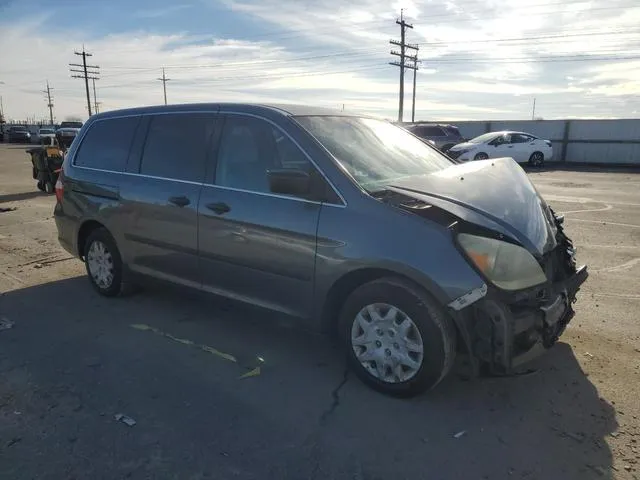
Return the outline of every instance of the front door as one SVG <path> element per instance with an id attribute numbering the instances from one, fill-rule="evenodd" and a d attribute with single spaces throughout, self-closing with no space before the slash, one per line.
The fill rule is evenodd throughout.
<path id="1" fill-rule="evenodd" d="M 312 302 L 316 247 L 316 232 L 321 207 L 320 203 L 302 198 L 270 193 L 266 171 L 271 168 L 284 168 L 301 169 L 310 173 L 314 168 L 304 154 L 282 130 L 266 120 L 239 114 L 229 114 L 224 121 L 216 163 L 202 191 L 198 208 L 199 216 L 199 242 L 203 289 L 294 315 L 308 315 Z"/>
<path id="2" fill-rule="evenodd" d="M 216 113 L 199 112 L 162 114 L 151 117 L 139 161 L 123 179 L 121 190 L 127 221 L 125 236 L 129 247 L 128 263 L 132 270 L 166 280 L 194 287 L 200 287 L 200 277 L 198 265 L 198 220 L 197 209 L 216 120 Z"/>

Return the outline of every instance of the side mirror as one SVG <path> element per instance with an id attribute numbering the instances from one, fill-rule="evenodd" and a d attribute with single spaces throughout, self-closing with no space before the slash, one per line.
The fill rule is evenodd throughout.
<path id="1" fill-rule="evenodd" d="M 289 195 L 304 196 L 309 195 L 311 188 L 311 179 L 309 174 L 301 170 L 293 169 L 271 169 L 267 171 L 270 190 L 273 193 Z"/>

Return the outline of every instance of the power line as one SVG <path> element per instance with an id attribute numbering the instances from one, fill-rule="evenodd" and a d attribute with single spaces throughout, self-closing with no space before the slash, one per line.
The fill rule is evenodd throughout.
<path id="1" fill-rule="evenodd" d="M 410 49 L 418 51 L 418 46 L 414 44 L 409 44 L 405 43 L 406 31 L 407 28 L 413 29 L 413 25 L 406 23 L 403 16 L 403 9 L 401 9 L 401 15 L 399 20 L 396 20 L 396 24 L 400 25 L 401 35 L 401 39 L 399 42 L 395 40 L 390 40 L 390 44 L 395 45 L 400 47 L 400 53 L 395 50 L 390 50 L 392 55 L 400 57 L 400 61 L 394 61 L 389 63 L 400 68 L 399 87 L 399 99 L 398 122 L 402 122 L 403 117 L 404 99 L 404 78 L 405 68 L 413 69 L 417 69 L 417 55 L 407 55 L 405 50 Z M 413 65 L 406 65 L 406 58 L 414 61 Z"/>
<path id="2" fill-rule="evenodd" d="M 322 59 L 329 59 L 339 57 L 362 57 L 382 55 L 380 48 L 363 47 L 349 51 L 341 51 L 316 55 L 304 55 L 297 57 L 249 61 L 202 64 L 181 64 L 165 65 L 165 69 L 206 69 L 210 68 L 225 69 L 236 67 L 262 65 L 287 61 L 288 63 Z M 418 42 L 417 46 L 445 46 L 463 44 L 515 42 L 528 42 L 532 40 L 556 40 L 562 38 L 575 38 L 597 36 L 626 35 L 637 33 L 629 30 L 620 32 L 608 32 L 598 31 L 575 34 L 563 34 L 543 35 L 527 37 L 520 37 L 485 39 L 461 41 Z M 107 68 L 114 69 L 132 70 L 128 73 L 113 73 L 102 77 L 113 77 L 155 70 L 155 67 L 131 67 L 114 65 Z"/>
<path id="3" fill-rule="evenodd" d="M 87 107 L 89 116 L 92 116 L 91 102 L 89 90 L 89 79 L 94 80 L 99 79 L 99 66 L 95 65 L 87 65 L 86 58 L 92 56 L 92 54 L 85 51 L 84 46 L 82 52 L 74 52 L 75 55 L 82 56 L 83 62 L 82 64 L 69 63 L 70 71 L 77 74 L 75 75 L 70 75 L 74 78 L 84 78 L 86 91 Z M 83 68 L 79 70 L 73 67 Z"/>
<path id="4" fill-rule="evenodd" d="M 163 84 L 164 100 L 164 104 L 167 105 L 166 83 L 166 82 L 172 80 L 168 78 L 167 79 L 165 74 L 165 70 L 163 67 L 162 72 L 162 76 L 161 78 L 157 78 L 157 80 L 161 81 Z"/>
<path id="5" fill-rule="evenodd" d="M 47 106 L 49 110 L 50 118 L 50 125 L 53 126 L 54 124 L 53 108 L 54 104 L 53 103 L 53 99 L 51 95 L 51 90 L 53 90 L 49 85 L 48 81 L 47 79 L 46 85 L 46 89 L 42 92 L 47 94 Z"/>

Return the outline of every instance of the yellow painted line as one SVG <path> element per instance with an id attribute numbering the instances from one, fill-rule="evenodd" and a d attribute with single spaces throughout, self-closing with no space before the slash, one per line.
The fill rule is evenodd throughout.
<path id="1" fill-rule="evenodd" d="M 253 377 L 260 375 L 261 371 L 261 367 L 257 367 L 252 370 L 240 376 L 239 379 L 243 379 Z"/>
<path id="2" fill-rule="evenodd" d="M 130 326 L 136 330 L 145 331 L 149 331 L 160 336 L 167 338 L 179 343 L 190 346 L 193 346 L 201 350 L 229 361 L 237 363 L 236 358 L 232 355 L 218 350 L 210 346 L 197 344 L 191 340 L 179 338 L 164 332 L 154 327 L 144 324 L 131 324 Z"/>

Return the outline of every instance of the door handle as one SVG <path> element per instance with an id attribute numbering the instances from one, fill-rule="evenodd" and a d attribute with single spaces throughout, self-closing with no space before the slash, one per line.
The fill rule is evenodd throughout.
<path id="1" fill-rule="evenodd" d="M 191 203 L 189 199 L 185 196 L 171 196 L 173 197 L 169 197 L 168 201 L 173 204 L 179 207 L 183 207 L 188 205 Z"/>
<path id="2" fill-rule="evenodd" d="M 211 210 L 217 214 L 220 215 L 224 214 L 230 211 L 230 208 L 226 203 L 222 202 L 216 202 L 212 203 L 209 203 L 204 206 L 210 210 Z"/>

